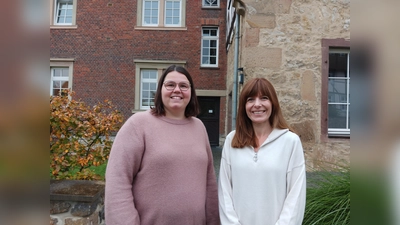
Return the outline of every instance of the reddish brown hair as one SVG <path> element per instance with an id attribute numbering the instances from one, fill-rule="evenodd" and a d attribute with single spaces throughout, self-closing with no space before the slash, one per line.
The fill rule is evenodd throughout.
<path id="1" fill-rule="evenodd" d="M 260 96 L 267 96 L 271 102 L 272 110 L 269 122 L 272 128 L 287 129 L 291 129 L 284 118 L 282 113 L 276 92 L 273 86 L 269 81 L 264 78 L 253 78 L 244 85 L 239 97 L 239 103 L 238 112 L 236 120 L 236 132 L 232 141 L 232 147 L 237 148 L 242 148 L 246 146 L 250 146 L 257 147 L 257 138 L 254 132 L 252 122 L 246 113 L 246 106 L 247 98 L 251 97 Z"/>

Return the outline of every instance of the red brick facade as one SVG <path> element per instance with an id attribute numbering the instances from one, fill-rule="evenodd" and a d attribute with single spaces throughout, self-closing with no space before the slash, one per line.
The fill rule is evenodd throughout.
<path id="1" fill-rule="evenodd" d="M 193 78 L 197 90 L 226 90 L 225 12 L 226 2 L 221 0 L 219 9 L 202 8 L 202 1 L 186 1 L 186 29 L 177 30 L 157 29 L 137 29 L 137 15 L 138 1 L 132 0 L 107 1 L 103 0 L 93 1 L 77 0 L 76 11 L 76 29 L 50 29 L 50 59 L 56 59 L 65 58 L 74 59 L 73 66 L 73 79 L 72 88 L 77 97 L 90 104 L 107 99 L 111 100 L 127 119 L 135 108 L 135 65 L 134 60 L 152 60 L 185 61 L 185 65 Z M 202 26 L 219 26 L 219 39 L 218 68 L 201 68 L 200 63 Z M 220 134 L 224 133 L 226 111 L 225 109 L 226 101 L 225 97 L 220 96 Z"/>

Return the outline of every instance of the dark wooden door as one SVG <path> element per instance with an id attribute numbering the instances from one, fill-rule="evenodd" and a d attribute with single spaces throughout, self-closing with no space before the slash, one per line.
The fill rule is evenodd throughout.
<path id="1" fill-rule="evenodd" d="M 200 106 L 200 113 L 198 117 L 204 124 L 206 128 L 211 146 L 218 146 L 219 144 L 219 126 L 220 104 L 220 98 L 218 97 L 198 97 L 198 99 Z"/>

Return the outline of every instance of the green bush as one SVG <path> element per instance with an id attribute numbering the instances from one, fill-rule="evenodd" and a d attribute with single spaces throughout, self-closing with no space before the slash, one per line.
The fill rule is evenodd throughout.
<path id="1" fill-rule="evenodd" d="M 112 141 L 110 137 L 113 132 L 117 131 L 122 123 L 123 119 L 122 115 L 116 110 L 110 101 L 106 101 L 97 104 L 92 107 L 88 106 L 83 102 L 72 99 L 74 93 L 67 91 L 58 96 L 50 96 L 50 179 L 77 179 L 84 180 L 103 179 L 101 174 L 97 173 L 95 168 L 106 163 L 111 149 Z"/>
<path id="2" fill-rule="evenodd" d="M 312 172 L 308 174 L 308 179 L 307 196 L 305 212 L 303 223 L 305 225 L 345 225 L 350 224 L 350 167 L 343 167 L 333 170 L 325 170 Z"/>

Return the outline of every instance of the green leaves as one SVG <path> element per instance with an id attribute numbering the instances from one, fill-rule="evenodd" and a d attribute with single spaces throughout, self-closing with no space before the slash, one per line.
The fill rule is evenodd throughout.
<path id="1" fill-rule="evenodd" d="M 307 200 L 303 224 L 311 225 L 315 224 L 316 225 L 340 224 L 345 225 L 350 224 L 350 167 L 341 167 L 336 169 L 311 172 L 308 178 L 311 185 L 307 189 Z"/>

